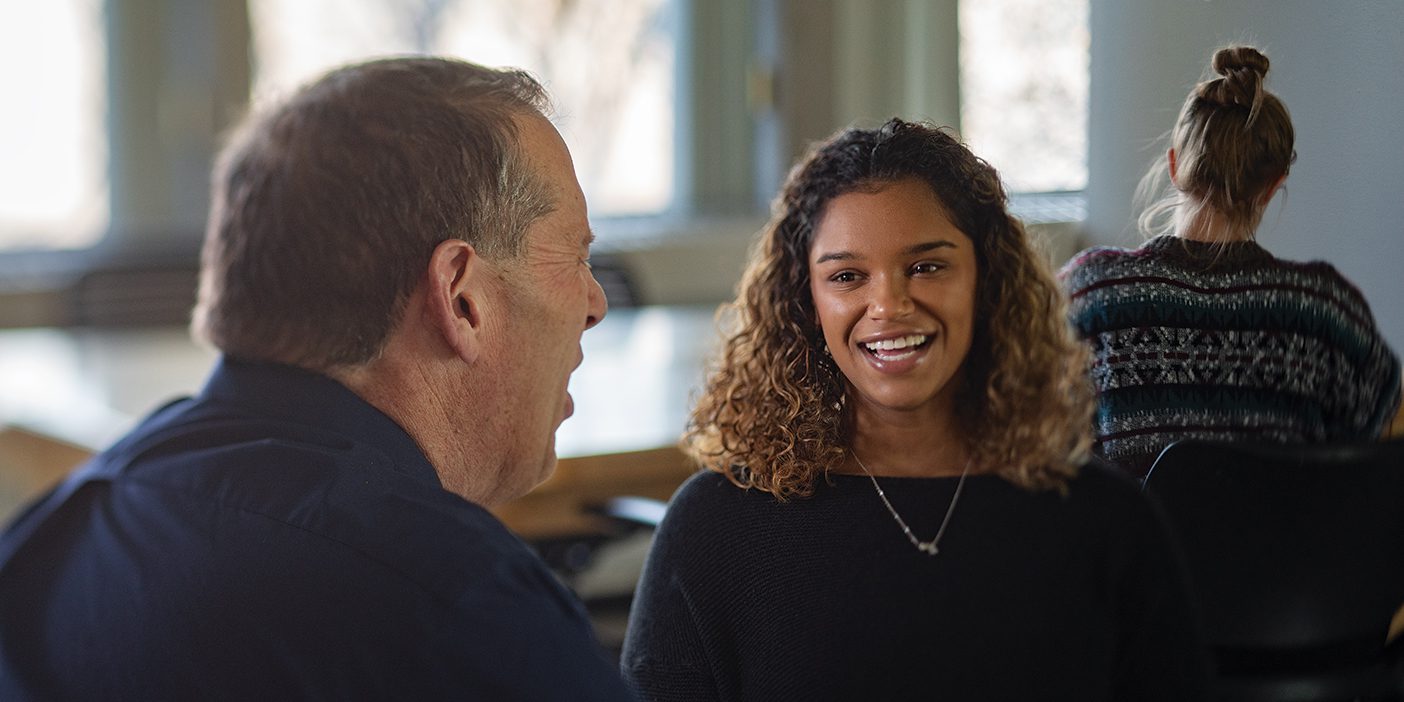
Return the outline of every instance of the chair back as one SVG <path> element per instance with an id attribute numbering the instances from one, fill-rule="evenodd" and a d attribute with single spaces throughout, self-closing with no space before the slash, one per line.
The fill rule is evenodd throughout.
<path id="1" fill-rule="evenodd" d="M 1220 649 L 1327 650 L 1365 645 L 1381 648 L 1392 615 L 1404 602 L 1404 442 L 1345 445 L 1257 445 L 1188 440 L 1167 446 L 1146 478 L 1145 489 L 1161 504 L 1185 552 L 1192 582 L 1199 596 L 1210 644 Z"/>

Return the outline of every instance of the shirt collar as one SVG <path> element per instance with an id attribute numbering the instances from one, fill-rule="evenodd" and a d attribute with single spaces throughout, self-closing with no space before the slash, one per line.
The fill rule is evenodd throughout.
<path id="1" fill-rule="evenodd" d="M 321 374 L 286 365 L 245 361 L 223 356 L 217 361 L 198 399 L 235 404 L 258 415 L 320 428 L 345 436 L 356 442 L 372 446 L 386 455 L 398 471 L 436 486 L 442 485 L 437 473 L 413 438 L 396 422 L 336 380 Z"/>

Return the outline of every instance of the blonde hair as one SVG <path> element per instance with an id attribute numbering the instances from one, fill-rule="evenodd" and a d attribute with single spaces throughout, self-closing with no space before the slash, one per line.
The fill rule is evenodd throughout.
<path id="1" fill-rule="evenodd" d="M 816 226 L 827 204 L 842 193 L 872 190 L 900 180 L 915 179 L 927 183 L 959 229 L 975 243 L 978 271 L 975 331 L 960 379 L 958 420 L 972 447 L 972 465 L 1030 489 L 1062 488 L 1087 457 L 1091 442 L 1092 397 L 1086 374 L 1087 350 L 1071 335 L 1060 290 L 1042 257 L 1033 250 L 1021 224 L 1007 213 L 1005 194 L 995 170 L 942 130 L 894 119 L 877 130 L 845 130 L 823 143 L 792 171 L 752 256 L 735 302 L 727 308 L 734 326 L 727 335 L 722 355 L 693 411 L 682 447 L 699 465 L 724 474 L 739 486 L 766 490 L 781 499 L 810 494 L 817 479 L 843 464 L 852 436 L 852 420 L 844 403 L 846 379 L 824 352 L 809 287 L 808 255 Z"/>
<path id="2" fill-rule="evenodd" d="M 1137 202 L 1147 202 L 1137 222 L 1148 237 L 1166 233 L 1174 227 L 1174 216 L 1195 218 L 1208 211 L 1217 215 L 1231 234 L 1254 235 L 1265 206 L 1262 197 L 1288 171 L 1295 160 L 1293 123 L 1283 102 L 1262 87 L 1270 62 L 1261 51 L 1249 46 L 1230 46 L 1216 50 L 1210 66 L 1218 77 L 1202 81 L 1190 92 L 1168 137 L 1176 156 L 1176 178 L 1169 183 L 1167 155 L 1159 156 L 1142 179 L 1137 191 Z"/>

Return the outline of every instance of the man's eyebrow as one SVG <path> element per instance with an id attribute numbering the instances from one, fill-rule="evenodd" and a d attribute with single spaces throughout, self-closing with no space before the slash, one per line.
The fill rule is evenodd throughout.
<path id="1" fill-rule="evenodd" d="M 597 237 L 593 229 L 586 229 L 583 239 L 583 244 L 587 247 L 591 246 L 597 241 Z"/>
<path id="2" fill-rule="evenodd" d="M 940 240 L 918 243 L 904 249 L 903 253 L 907 255 L 913 255 L 943 248 L 958 248 L 954 242 L 942 239 Z M 840 261 L 855 260 L 862 257 L 848 251 L 837 251 L 823 254 L 815 260 L 815 265 L 836 260 Z"/>

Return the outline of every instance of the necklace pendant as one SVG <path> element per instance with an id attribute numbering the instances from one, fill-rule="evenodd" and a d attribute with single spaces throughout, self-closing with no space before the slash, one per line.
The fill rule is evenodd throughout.
<path id="1" fill-rule="evenodd" d="M 939 551 L 937 545 L 944 533 L 953 513 L 965 482 L 969 474 L 972 459 L 968 457 L 941 524 L 932 540 L 928 541 L 921 541 L 915 537 L 911 529 L 901 517 L 888 499 L 877 480 L 862 462 L 855 453 L 850 452 L 854 460 L 871 481 L 880 499 L 911 544 L 921 552 L 931 556 L 936 556 Z"/>

